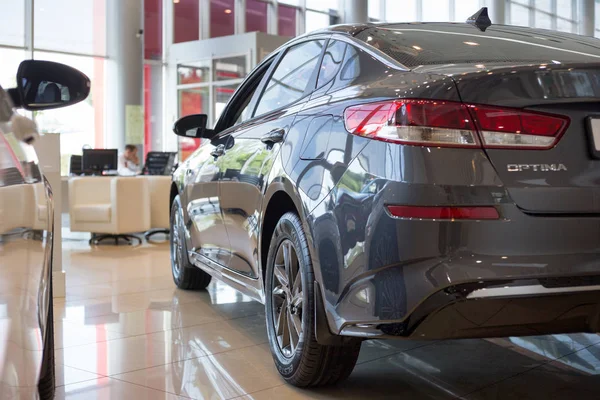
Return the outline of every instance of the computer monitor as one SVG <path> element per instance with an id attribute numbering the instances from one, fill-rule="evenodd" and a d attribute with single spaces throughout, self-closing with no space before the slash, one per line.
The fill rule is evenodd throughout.
<path id="1" fill-rule="evenodd" d="M 146 161 L 142 173 L 146 175 L 171 175 L 174 166 L 176 162 L 177 154 L 176 152 L 148 152 L 146 157 Z"/>
<path id="2" fill-rule="evenodd" d="M 82 164 L 82 156 L 78 155 L 71 155 L 70 160 L 70 174 L 75 176 L 80 175 L 83 173 Z"/>
<path id="3" fill-rule="evenodd" d="M 86 174 L 91 173 L 101 173 L 104 171 L 117 170 L 118 166 L 118 149 L 83 149 L 82 165 L 83 169 Z"/>

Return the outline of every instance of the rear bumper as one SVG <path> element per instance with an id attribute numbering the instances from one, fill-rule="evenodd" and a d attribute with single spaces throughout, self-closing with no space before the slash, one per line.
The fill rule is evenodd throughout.
<path id="1" fill-rule="evenodd" d="M 596 322 L 600 288 L 581 291 L 579 281 L 600 275 L 600 217 L 586 215 L 528 215 L 517 207 L 483 152 L 478 150 L 420 148 L 416 146 L 393 146 L 371 141 L 354 161 L 328 199 L 313 209 L 307 222 L 316 280 L 319 284 L 330 331 L 335 334 L 362 336 L 384 336 L 388 334 L 437 338 L 456 337 L 473 337 L 599 330 Z M 500 215 L 500 220 L 427 220 L 394 218 L 386 212 L 386 205 L 435 206 L 494 206 Z M 523 292 L 523 286 L 560 287 L 565 290 Z M 495 296 L 474 296 L 475 290 L 497 288 Z M 501 292 L 504 286 L 521 286 L 520 292 Z M 577 312 L 580 317 L 565 317 Z"/>
<path id="2" fill-rule="evenodd" d="M 339 335 L 369 337 L 399 336 L 438 339 L 532 335 L 574 332 L 599 332 L 600 325 L 600 218 L 533 217 L 525 214 L 512 204 L 497 205 L 503 219 L 498 221 L 440 221 L 402 220 L 391 217 L 383 211 L 383 206 L 376 206 L 365 228 L 365 241 L 355 241 L 361 248 L 352 259 L 350 250 L 339 258 L 347 260 L 341 269 L 326 268 L 333 256 L 321 258 L 322 287 L 331 332 Z M 340 271 L 335 276 L 330 271 Z"/>
<path id="3" fill-rule="evenodd" d="M 424 339 L 473 338 L 516 336 L 579 332 L 600 332 L 600 276 L 588 276 L 579 278 L 572 277 L 552 281 L 551 285 L 547 280 L 527 280 L 496 282 L 477 282 L 448 287 L 433 294 L 426 299 L 402 320 L 347 322 L 340 330 L 340 335 L 368 338 L 400 337 Z M 579 282 L 579 286 L 556 286 L 562 284 L 572 284 Z"/>

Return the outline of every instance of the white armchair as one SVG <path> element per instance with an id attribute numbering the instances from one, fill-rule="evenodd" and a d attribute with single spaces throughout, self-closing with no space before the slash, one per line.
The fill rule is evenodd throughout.
<path id="1" fill-rule="evenodd" d="M 34 200 L 33 189 L 33 185 L 29 184 L 19 184 L 0 187 L 0 234 L 4 234 L 8 233 L 14 229 L 21 228 L 32 229 L 34 221 L 30 211 Z"/>
<path id="2" fill-rule="evenodd" d="M 79 232 L 89 232 L 93 234 L 89 244 L 95 244 L 107 238 L 114 239 L 117 245 L 119 239 L 124 239 L 130 243 L 132 239 L 142 241 L 139 237 L 132 235 L 134 233 L 147 231 L 150 227 L 150 204 L 147 180 L 142 177 L 83 177 L 69 179 L 70 226 L 72 231 Z"/>
<path id="3" fill-rule="evenodd" d="M 6 233 L 11 230 L 17 228 L 26 228 L 41 231 L 48 229 L 48 209 L 44 183 L 37 183 L 33 184 L 22 184 L 0 187 L 0 233 Z M 31 214 L 31 210 L 36 211 Z"/>
<path id="4" fill-rule="evenodd" d="M 169 201 L 171 182 L 171 176 L 149 175 L 142 176 L 142 178 L 147 180 L 150 194 L 150 225 L 151 229 L 145 234 L 147 240 L 155 234 L 160 233 L 169 234 L 170 226 L 170 216 Z"/>

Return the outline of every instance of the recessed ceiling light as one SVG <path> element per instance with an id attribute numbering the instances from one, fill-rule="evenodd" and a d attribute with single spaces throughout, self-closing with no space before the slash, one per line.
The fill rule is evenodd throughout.
<path id="1" fill-rule="evenodd" d="M 464 43 L 464 44 L 472 46 L 477 46 L 480 44 L 475 42 L 470 41 L 466 41 L 462 43 Z"/>
<path id="2" fill-rule="evenodd" d="M 227 14 L 231 14 L 232 12 L 232 10 L 230 9 L 226 9 L 223 11 Z"/>

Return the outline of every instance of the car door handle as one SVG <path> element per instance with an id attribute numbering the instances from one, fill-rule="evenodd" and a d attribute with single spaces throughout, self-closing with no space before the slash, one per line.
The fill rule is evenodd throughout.
<path id="1" fill-rule="evenodd" d="M 217 158 L 225 154 L 225 147 L 223 144 L 219 144 L 210 154 L 214 157 Z"/>
<path id="2" fill-rule="evenodd" d="M 285 134 L 285 130 L 280 128 L 279 129 L 275 129 L 265 134 L 261 137 L 261 141 L 266 144 L 270 144 L 270 145 L 281 142 L 283 141 Z"/>

